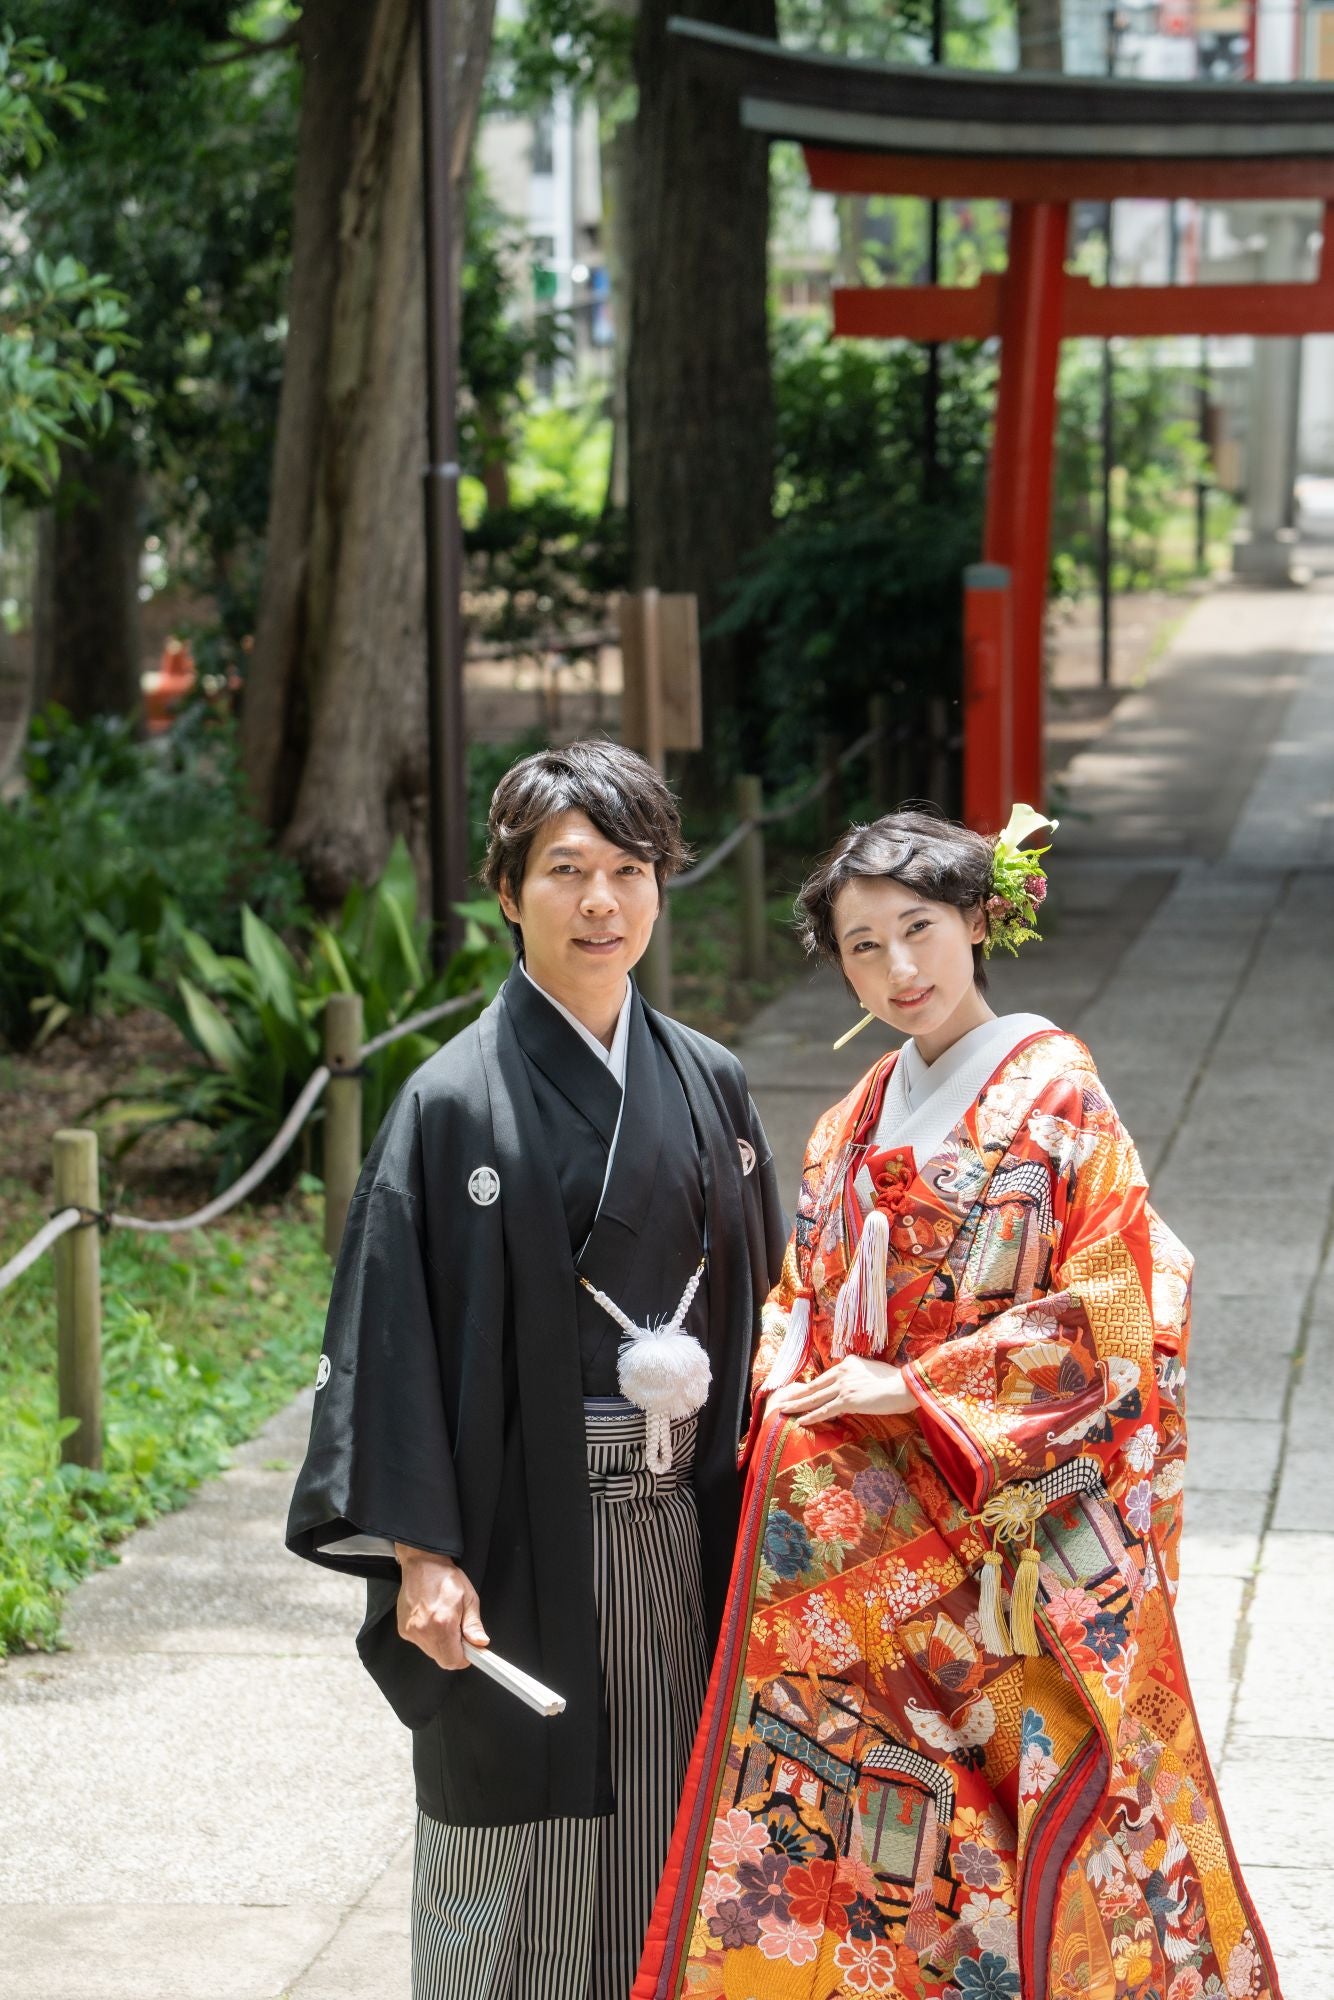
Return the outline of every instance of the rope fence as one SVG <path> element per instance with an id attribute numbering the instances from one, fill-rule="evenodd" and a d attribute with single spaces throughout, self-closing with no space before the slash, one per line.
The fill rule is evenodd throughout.
<path id="1" fill-rule="evenodd" d="M 75 1205 L 59 1209 L 35 1236 L 0 1268 L 0 1292 L 31 1267 L 45 1251 L 72 1229 L 97 1223 L 104 1231 L 117 1228 L 145 1234 L 174 1234 L 209 1226 L 245 1199 L 287 1154 L 336 1071 L 322 1063 L 307 1081 L 273 1140 L 230 1187 L 196 1211 L 180 1218 L 152 1219 L 115 1211 L 85 1211 Z M 359 1048 L 362 1061 L 410 1034 L 479 1002 L 485 995 L 477 988 L 404 1019 Z"/>
<path id="2" fill-rule="evenodd" d="M 230 1186 L 200 1208 L 180 1218 L 149 1218 L 101 1208 L 97 1134 L 87 1129 L 57 1132 L 53 1144 L 55 1206 L 49 1220 L 0 1267 L 1 1293 L 51 1251 L 55 1269 L 60 1414 L 77 1418 L 78 1427 L 62 1441 L 66 1461 L 97 1468 L 101 1466 L 101 1236 L 113 1229 L 164 1235 L 205 1228 L 245 1200 L 288 1153 L 323 1096 L 328 1095 L 324 1139 L 324 1246 L 335 1255 L 361 1166 L 362 1075 L 365 1062 L 408 1035 L 478 1004 L 485 996 L 480 987 L 415 1013 L 363 1043 L 361 995 L 333 994 L 325 1003 L 324 1060 L 307 1080 L 270 1144 Z M 822 832 L 832 839 L 842 772 L 870 752 L 877 758 L 873 790 L 881 801 L 910 792 L 912 785 L 895 786 L 895 757 L 905 762 L 916 749 L 927 749 L 931 795 L 943 796 L 942 762 L 951 752 L 945 704 L 933 704 L 928 738 L 903 723 L 890 723 L 886 697 L 871 702 L 872 725 L 845 749 L 822 737 L 819 776 L 796 797 L 766 808 L 759 777 L 745 774 L 737 780 L 738 822 L 702 859 L 667 885 L 677 893 L 707 880 L 730 858 L 738 864 L 740 972 L 745 979 L 763 976 L 766 935 L 764 828 L 786 822 L 819 801 L 825 801 Z M 657 991 L 641 976 L 646 995 L 658 1007 L 670 1007 L 670 967 L 657 968 Z"/>

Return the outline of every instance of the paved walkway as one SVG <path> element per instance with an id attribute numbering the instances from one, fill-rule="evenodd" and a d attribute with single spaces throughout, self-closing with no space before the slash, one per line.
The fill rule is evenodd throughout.
<path id="1" fill-rule="evenodd" d="M 1288 2000 L 1334 2000 L 1334 1709 L 1325 1692 L 1334 1637 L 1334 1275 L 1331 1271 L 1334 1104 L 1334 585 L 1301 593 L 1222 593 L 1197 604 L 1169 656 L 1065 775 L 1069 806 L 1055 860 L 1048 943 L 995 973 L 1000 1008 L 1040 1008 L 1087 1037 L 1146 1159 L 1158 1204 L 1199 1258 L 1182 1621 L 1201 1712 L 1240 1853 L 1286 1976 Z M 279 1528 L 307 1417 L 300 1403 L 274 1422 L 190 1508 L 133 1539 L 120 1566 L 85 1583 L 71 1603 L 68 1655 L 14 1663 L 0 1678 L 1 1997 L 30 2000 L 405 2000 L 411 1806 L 407 1743 L 350 1652 L 358 1587 L 282 1556 Z M 837 1057 L 828 1045 L 853 1014 L 836 980 L 804 979 L 752 1027 L 745 1056 L 790 1189 L 813 1117 L 872 1060 L 872 1030 Z"/>

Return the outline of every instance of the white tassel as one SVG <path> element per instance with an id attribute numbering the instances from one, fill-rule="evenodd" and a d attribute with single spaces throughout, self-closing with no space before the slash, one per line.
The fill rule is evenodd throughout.
<path id="1" fill-rule="evenodd" d="M 811 1325 L 811 1297 L 804 1291 L 795 1298 L 788 1314 L 786 1331 L 762 1386 L 761 1393 L 772 1393 L 794 1379 L 805 1362 Z"/>
<path id="2" fill-rule="evenodd" d="M 646 1466 L 656 1476 L 662 1476 L 670 1470 L 672 1459 L 671 1434 L 671 1418 L 665 1415 L 651 1414 L 647 1416 L 645 1454 Z"/>
<path id="3" fill-rule="evenodd" d="M 890 1240 L 889 1221 L 881 1209 L 872 1208 L 866 1219 L 861 1238 L 836 1303 L 832 1351 L 837 1358 L 851 1352 L 860 1336 L 872 1354 L 883 1353 L 888 1343 L 887 1292 L 887 1269 Z"/>
<path id="4" fill-rule="evenodd" d="M 1011 1637 L 1005 1618 L 1001 1592 L 1003 1556 L 999 1550 L 993 1549 L 984 1553 L 980 1584 L 980 1625 L 984 1646 L 997 1657 L 1008 1657 L 1012 1653 Z"/>
<path id="5" fill-rule="evenodd" d="M 670 1320 L 655 1327 L 638 1325 L 607 1295 L 581 1276 L 580 1282 L 622 1329 L 624 1337 L 618 1359 L 618 1383 L 623 1395 L 647 1414 L 645 1463 L 659 1477 L 671 1468 L 671 1422 L 694 1415 L 705 1403 L 711 1381 L 711 1363 L 701 1343 L 681 1328 L 701 1282 L 705 1263 L 702 1259 Z"/>

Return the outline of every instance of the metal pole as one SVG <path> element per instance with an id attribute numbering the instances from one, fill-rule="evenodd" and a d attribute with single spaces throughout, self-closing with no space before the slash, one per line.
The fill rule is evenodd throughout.
<path id="1" fill-rule="evenodd" d="M 641 597 L 641 657 L 643 684 L 645 759 L 664 776 L 666 761 L 662 691 L 662 637 L 660 593 L 656 587 L 646 588 Z M 639 969 L 640 991 L 651 1006 L 668 1013 L 672 1005 L 672 955 L 670 895 L 664 892 L 660 899 L 660 911 Z"/>
<path id="2" fill-rule="evenodd" d="M 1101 507 L 1099 547 L 1100 643 L 1100 682 L 1104 687 L 1111 685 L 1113 632 L 1111 501 L 1114 454 L 1114 370 L 1111 340 L 1103 341 L 1101 380 Z M 1105 283 L 1110 286 L 1113 281 L 1114 255 L 1113 204 L 1110 198 L 1105 207 Z M 1108 77 L 1115 77 L 1118 22 L 1114 5 L 1107 9 L 1106 69 Z"/>
<path id="3" fill-rule="evenodd" d="M 1208 506 L 1209 484 L 1208 469 L 1202 468 L 1201 475 L 1196 484 L 1196 531 L 1195 564 L 1198 575 L 1205 575 L 1208 564 Z M 1199 443 L 1207 449 L 1209 445 L 1209 352 L 1207 336 L 1201 336 L 1197 410 Z"/>
<path id="4" fill-rule="evenodd" d="M 462 923 L 454 907 L 466 897 L 468 867 L 467 768 L 463 694 L 462 547 L 458 507 L 456 344 L 453 265 L 454 235 L 451 171 L 452 136 L 447 39 L 447 0 L 420 0 L 420 22 L 427 335 L 427 462 L 424 472 L 427 592 L 427 664 L 432 934 L 432 957 L 439 968 L 462 942 Z"/>
<path id="5" fill-rule="evenodd" d="M 934 498 L 939 486 L 939 463 L 938 424 L 940 386 L 940 352 L 938 343 L 928 343 L 926 354 L 924 446 L 924 475 L 925 497 Z M 928 284 L 934 288 L 941 282 L 940 233 L 941 203 L 933 198 L 929 205 L 928 258 Z M 932 0 L 931 63 L 938 67 L 943 60 L 944 32 L 944 0 Z"/>

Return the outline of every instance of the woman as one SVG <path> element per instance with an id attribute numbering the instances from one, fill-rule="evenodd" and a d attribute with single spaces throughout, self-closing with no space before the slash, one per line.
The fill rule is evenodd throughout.
<path id="1" fill-rule="evenodd" d="M 1149 1206 L 1142 1166 L 1082 1044 L 1038 1016 L 995 1017 L 985 1001 L 985 955 L 1033 937 L 1046 879 L 1023 840 L 1049 823 L 1020 807 L 999 842 L 925 814 L 902 812 L 849 832 L 801 892 L 807 945 L 838 965 L 870 1018 L 912 1038 L 819 1121 L 807 1151 L 797 1217 L 758 1360 L 746 1508 L 723 1632 L 669 1861 L 635 1992 L 637 2000 L 899 1996 L 904 2000 L 1280 2000 L 1269 1952 L 1238 1874 L 1191 1702 L 1172 1612 L 1185 1451 L 1182 1403 L 1191 1258 Z"/>

